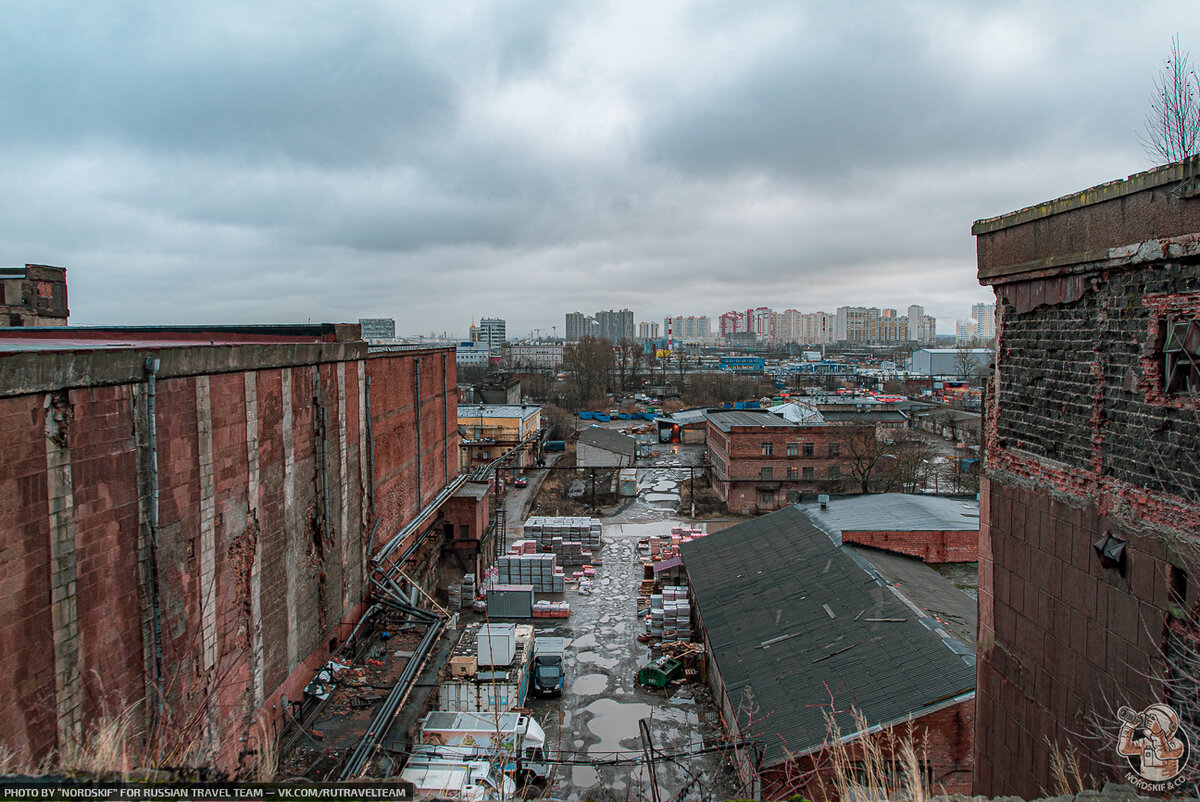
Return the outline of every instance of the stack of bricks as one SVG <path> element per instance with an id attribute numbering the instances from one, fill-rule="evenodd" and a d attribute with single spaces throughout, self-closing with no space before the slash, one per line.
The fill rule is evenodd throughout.
<path id="1" fill-rule="evenodd" d="M 598 519 L 587 517 L 556 517 L 536 516 L 528 519 L 524 525 L 524 537 L 537 540 L 543 548 L 552 547 L 555 538 L 561 538 L 565 541 L 577 541 L 586 549 L 598 549 L 601 545 L 601 525 Z"/>
<path id="2" fill-rule="evenodd" d="M 662 636 L 664 640 L 690 640 L 692 636 L 691 621 L 691 610 L 686 587 L 682 586 L 667 586 L 663 588 L 662 601 Z"/>
<path id="3" fill-rule="evenodd" d="M 564 577 L 562 569 L 557 566 L 555 555 L 542 553 L 530 554 L 506 554 L 497 561 L 496 584 L 506 584 L 533 585 L 535 592 L 546 593 L 564 593 Z"/>

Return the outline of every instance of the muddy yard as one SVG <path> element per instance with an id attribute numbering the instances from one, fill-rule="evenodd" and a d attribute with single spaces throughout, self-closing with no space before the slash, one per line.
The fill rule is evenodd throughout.
<path id="1" fill-rule="evenodd" d="M 568 800 L 651 799 L 649 774 L 643 760 L 638 721 L 647 719 L 656 754 L 655 769 L 660 799 L 715 800 L 737 796 L 737 783 L 718 748 L 722 736 L 717 715 L 705 688 L 697 683 L 657 691 L 637 686 L 636 671 L 659 653 L 636 639 L 646 629 L 636 610 L 637 590 L 643 572 L 638 540 L 653 535 L 669 535 L 672 526 L 683 522 L 676 514 L 681 486 L 688 478 L 687 466 L 700 464 L 699 449 L 677 448 L 650 461 L 648 470 L 639 470 L 639 494 L 614 516 L 604 518 L 602 560 L 588 595 L 569 588 L 565 596 L 572 606 L 570 618 L 564 621 L 536 620 L 538 634 L 567 637 L 567 679 L 561 699 L 533 699 L 528 703 L 547 731 L 548 743 L 562 762 L 545 796 Z M 709 523 L 710 532 L 722 525 Z"/>

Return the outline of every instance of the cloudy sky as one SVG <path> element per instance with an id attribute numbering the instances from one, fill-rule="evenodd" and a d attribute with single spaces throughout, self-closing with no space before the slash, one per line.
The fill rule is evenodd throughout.
<path id="1" fill-rule="evenodd" d="M 0 3 L 0 263 L 67 266 L 73 324 L 312 322 L 394 316 L 399 333 L 464 333 L 472 318 L 503 316 L 511 334 L 563 332 L 563 313 L 629 307 L 639 321 L 757 306 L 833 311 L 838 305 L 925 306 L 945 332 L 988 292 L 977 286 L 970 223 L 1148 168 L 1139 137 L 1156 74 L 1176 32 L 1200 62 L 1200 3 L 1188 2 L 645 2 L 203 2 L 55 2 Z"/>

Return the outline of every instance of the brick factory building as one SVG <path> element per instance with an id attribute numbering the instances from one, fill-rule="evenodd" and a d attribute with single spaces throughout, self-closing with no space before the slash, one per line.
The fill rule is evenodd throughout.
<path id="1" fill-rule="evenodd" d="M 66 326 L 68 319 L 66 268 L 41 265 L 27 264 L 23 267 L 7 268 L 0 267 L 0 327 Z"/>
<path id="2" fill-rule="evenodd" d="M 765 410 L 714 410 L 707 413 L 706 460 L 711 466 L 710 481 L 715 492 L 730 512 L 753 514 L 774 510 L 797 501 L 801 493 L 824 493 L 839 492 L 852 482 L 853 470 L 846 445 L 851 438 L 874 437 L 874 425 L 830 424 L 796 424 Z"/>
<path id="3" fill-rule="evenodd" d="M 920 561 L 838 542 L 839 538 L 812 510 L 792 506 L 681 545 L 697 626 L 708 656 L 707 680 L 726 732 L 735 745 L 730 754 L 744 783 L 757 779 L 754 799 L 828 799 L 832 781 L 830 716 L 837 726 L 851 760 L 859 760 L 863 736 L 909 738 L 924 745 L 919 759 L 935 794 L 970 793 L 973 761 L 976 601 Z M 859 520 L 871 517 L 873 512 L 859 508 Z M 867 729 L 861 729 L 853 711 L 860 713 Z"/>
<path id="4" fill-rule="evenodd" d="M 980 550 L 980 636 L 975 794 L 1035 796 L 1052 787 L 1051 749 L 1076 757 L 1086 778 L 1124 777 L 1130 767 L 1115 754 L 1119 707 L 1140 711 L 1159 701 L 1175 708 L 1194 741 L 1200 734 L 1197 692 L 1200 512 L 1200 205 L 1200 156 L 975 224 L 979 281 L 995 289 L 997 370 L 985 399 L 985 451 Z"/>
<path id="5" fill-rule="evenodd" d="M 161 698 L 158 722 L 195 741 L 198 758 L 223 771 L 235 771 L 245 758 L 252 724 L 261 711 L 270 727 L 281 726 L 281 695 L 300 700 L 307 683 L 362 615 L 370 586 L 369 544 L 398 538 L 408 550 L 407 575 L 432 593 L 438 582 L 439 543 L 458 525 L 457 540 L 482 537 L 481 499 L 458 495 L 455 366 L 452 349 L 418 349 L 369 355 L 356 325 L 280 326 L 89 329 L 4 329 L 0 335 L 0 582 L 4 588 L 0 633 L 0 741 L 19 755 L 36 758 L 77 741 L 101 715 L 131 709 L 136 729 L 147 727 Z"/>

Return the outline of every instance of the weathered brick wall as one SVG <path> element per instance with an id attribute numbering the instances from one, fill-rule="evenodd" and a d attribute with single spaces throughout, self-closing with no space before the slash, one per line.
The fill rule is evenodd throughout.
<path id="1" fill-rule="evenodd" d="M 916 557 L 928 563 L 978 562 L 979 530 L 875 531 L 857 531 L 843 530 L 841 535 L 843 543 L 853 543 L 881 549 L 887 551 Z"/>
<path id="2" fill-rule="evenodd" d="M 919 759 L 927 770 L 933 792 L 937 794 L 969 794 L 971 790 L 975 724 L 975 701 L 967 699 L 907 722 L 890 727 L 886 734 L 874 734 L 870 737 L 879 744 L 884 755 L 892 755 L 892 749 L 907 740 L 915 744 Z M 829 755 L 823 751 L 799 759 L 789 772 L 777 767 L 763 771 L 763 799 L 789 798 L 798 793 L 811 800 L 836 800 L 834 773 Z M 861 747 L 853 742 L 847 745 L 847 757 L 853 761 L 860 759 Z M 787 781 L 788 776 L 793 780 L 804 776 L 808 782 L 799 788 Z"/>
<path id="3" fill-rule="evenodd" d="M 1200 519 L 1199 401 L 1163 392 L 1161 343 L 1167 317 L 1200 318 L 1200 237 L 1200 202 L 1177 189 L 1196 165 L 1185 162 L 978 225 L 980 280 L 997 286 L 997 372 L 987 398 L 980 543 L 980 627 L 976 793 L 1037 796 L 1053 786 L 1047 742 L 1073 755 L 1096 780 L 1113 776 L 1116 708 L 1172 700 L 1162 681 L 1164 662 L 1161 649 L 1174 581 L 1179 611 L 1193 615 L 1198 603 L 1196 576 Z M 1125 570 L 1103 567 L 1092 545 L 1110 534 L 1127 542 Z"/>
<path id="4" fill-rule="evenodd" d="M 156 683 L 150 598 L 156 588 L 161 608 L 163 687 L 172 729 L 200 746 L 223 769 L 236 768 L 247 729 L 259 709 L 269 710 L 281 692 L 295 699 L 360 609 L 366 591 L 367 491 L 366 377 L 370 373 L 378 506 L 396 527 L 446 486 L 457 449 L 455 377 L 449 352 L 433 351 L 348 360 L 285 364 L 279 366 L 181 376 L 176 355 L 172 374 L 159 377 L 156 392 L 159 505 L 155 574 L 150 574 L 148 386 L 144 380 L 0 396 L 0 420 L 6 433 L 0 446 L 0 577 L 6 581 L 0 632 L 0 714 L 9 722 L 0 738 L 21 754 L 39 756 L 86 728 L 105 709 L 113 713 L 142 698 Z M 70 375 L 139 375 L 143 354 L 123 351 Z M 417 481 L 416 427 L 418 402 L 421 410 L 421 479 Z"/>

